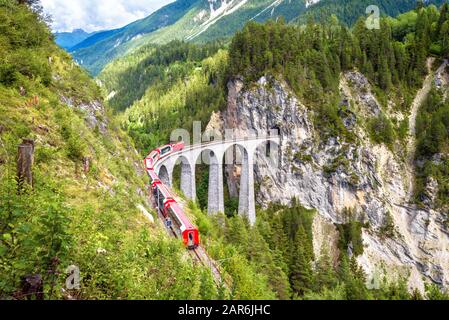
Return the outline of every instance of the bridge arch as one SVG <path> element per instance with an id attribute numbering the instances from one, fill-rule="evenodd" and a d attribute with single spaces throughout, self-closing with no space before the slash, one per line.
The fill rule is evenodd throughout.
<path id="1" fill-rule="evenodd" d="M 279 143 L 273 139 L 267 139 L 267 140 L 259 142 L 256 146 L 254 151 L 254 155 L 257 159 L 261 157 L 265 159 L 268 164 L 273 167 L 280 167 L 281 163 L 281 147 Z"/>
<path id="2" fill-rule="evenodd" d="M 238 214 L 245 216 L 253 223 L 255 220 L 255 205 L 254 192 L 253 169 L 253 159 L 254 157 L 252 148 L 248 148 L 243 145 L 238 143 L 233 143 L 225 151 L 225 165 L 234 167 L 240 165 L 240 180 L 238 194 Z"/>
<path id="3" fill-rule="evenodd" d="M 195 165 L 198 166 L 204 170 L 208 170 L 207 210 L 209 214 L 224 212 L 223 178 L 223 169 L 221 160 L 223 156 L 220 151 L 212 148 L 204 148 L 197 156 L 195 160 Z"/>
<path id="4" fill-rule="evenodd" d="M 195 166 L 186 156 L 181 155 L 176 159 L 175 166 L 180 164 L 180 189 L 183 194 L 189 199 L 194 200 L 196 199 L 195 173 Z"/>
<path id="5" fill-rule="evenodd" d="M 159 177 L 166 185 L 173 187 L 173 180 L 180 181 L 180 189 L 188 198 L 198 200 L 202 208 L 207 207 L 208 213 L 224 212 L 224 166 L 235 162 L 241 166 L 240 179 L 238 214 L 247 216 L 251 224 L 255 224 L 255 216 L 254 177 L 255 173 L 254 166 L 255 159 L 261 154 L 271 160 L 270 166 L 274 164 L 279 165 L 280 161 L 280 146 L 278 137 L 261 137 L 230 140 L 219 142 L 213 142 L 191 146 L 164 159 L 158 165 Z M 197 185 L 197 180 L 204 172 L 208 172 L 207 176 L 203 174 L 201 185 Z M 176 163 L 180 164 L 175 171 Z M 179 166 L 182 171 L 178 175 Z"/>
<path id="6" fill-rule="evenodd" d="M 162 183 L 166 185 L 171 187 L 171 182 L 172 182 L 170 177 L 171 175 L 171 171 L 170 173 L 165 165 L 162 165 L 159 169 L 158 176 Z"/>

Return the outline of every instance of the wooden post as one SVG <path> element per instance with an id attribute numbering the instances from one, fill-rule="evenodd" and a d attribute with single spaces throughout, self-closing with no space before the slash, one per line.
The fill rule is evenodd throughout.
<path id="1" fill-rule="evenodd" d="M 90 157 L 83 157 L 83 170 L 86 175 L 89 172 L 90 168 L 90 159 L 91 161 Z"/>
<path id="2" fill-rule="evenodd" d="M 20 190 L 24 182 L 28 183 L 31 187 L 33 186 L 32 167 L 34 159 L 34 141 L 31 139 L 23 139 L 22 144 L 19 145 L 18 150 L 17 170 L 18 186 Z"/>

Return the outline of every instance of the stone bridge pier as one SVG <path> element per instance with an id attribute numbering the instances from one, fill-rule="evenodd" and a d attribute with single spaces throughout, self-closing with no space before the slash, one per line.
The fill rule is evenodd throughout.
<path id="1" fill-rule="evenodd" d="M 156 172 L 163 183 L 170 187 L 173 187 L 173 170 L 176 164 L 180 164 L 181 168 L 180 187 L 184 195 L 189 199 L 196 200 L 196 193 L 195 174 L 196 164 L 204 163 L 209 165 L 208 198 L 208 213 L 212 214 L 220 212 L 224 212 L 224 194 L 223 161 L 226 164 L 233 164 L 231 157 L 228 157 L 228 153 L 234 146 L 240 150 L 241 160 L 241 170 L 239 200 L 238 213 L 246 216 L 251 224 L 255 223 L 256 217 L 254 183 L 254 165 L 256 149 L 263 143 L 270 143 L 270 157 L 280 158 L 279 141 L 279 137 L 254 138 L 206 143 L 198 145 L 186 146 L 184 150 L 174 153 L 158 162 L 155 168 Z"/>
<path id="2" fill-rule="evenodd" d="M 244 149 L 242 153 L 242 162 L 240 184 L 238 214 L 247 214 L 249 220 L 251 224 L 255 223 L 256 215 L 255 205 L 254 182 L 254 150 L 246 150 Z"/>
<path id="3" fill-rule="evenodd" d="M 196 195 L 195 172 L 195 164 L 191 162 L 185 157 L 180 157 L 181 174 L 180 181 L 180 188 L 183 193 L 188 199 L 194 200 L 196 199 Z"/>
<path id="4" fill-rule="evenodd" d="M 223 155 L 220 151 L 222 150 L 216 150 L 216 152 L 210 151 L 209 164 L 209 171 L 208 194 L 208 213 L 213 214 L 213 213 L 224 212 L 224 202 L 223 179 L 223 165 L 222 163 Z"/>

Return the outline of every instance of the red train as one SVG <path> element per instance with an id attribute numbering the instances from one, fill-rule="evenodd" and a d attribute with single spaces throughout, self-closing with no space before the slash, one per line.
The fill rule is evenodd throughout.
<path id="1" fill-rule="evenodd" d="M 199 246 L 199 237 L 198 228 L 192 224 L 172 195 L 168 187 L 163 184 L 160 180 L 154 169 L 154 167 L 158 161 L 173 153 L 180 151 L 184 149 L 184 145 L 183 141 L 178 143 L 165 145 L 151 152 L 145 159 L 145 163 L 146 169 L 151 181 L 151 189 L 159 211 L 165 219 L 166 226 L 173 231 L 176 236 L 182 239 L 187 248 L 194 249 Z"/>

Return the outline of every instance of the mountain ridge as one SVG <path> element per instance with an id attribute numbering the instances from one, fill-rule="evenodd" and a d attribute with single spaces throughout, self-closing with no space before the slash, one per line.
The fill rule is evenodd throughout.
<path id="1" fill-rule="evenodd" d="M 55 38 L 55 42 L 61 47 L 69 51 L 73 47 L 88 38 L 94 35 L 96 32 L 89 33 L 85 31 L 82 29 L 75 29 L 71 32 L 58 32 L 54 33 Z"/>

